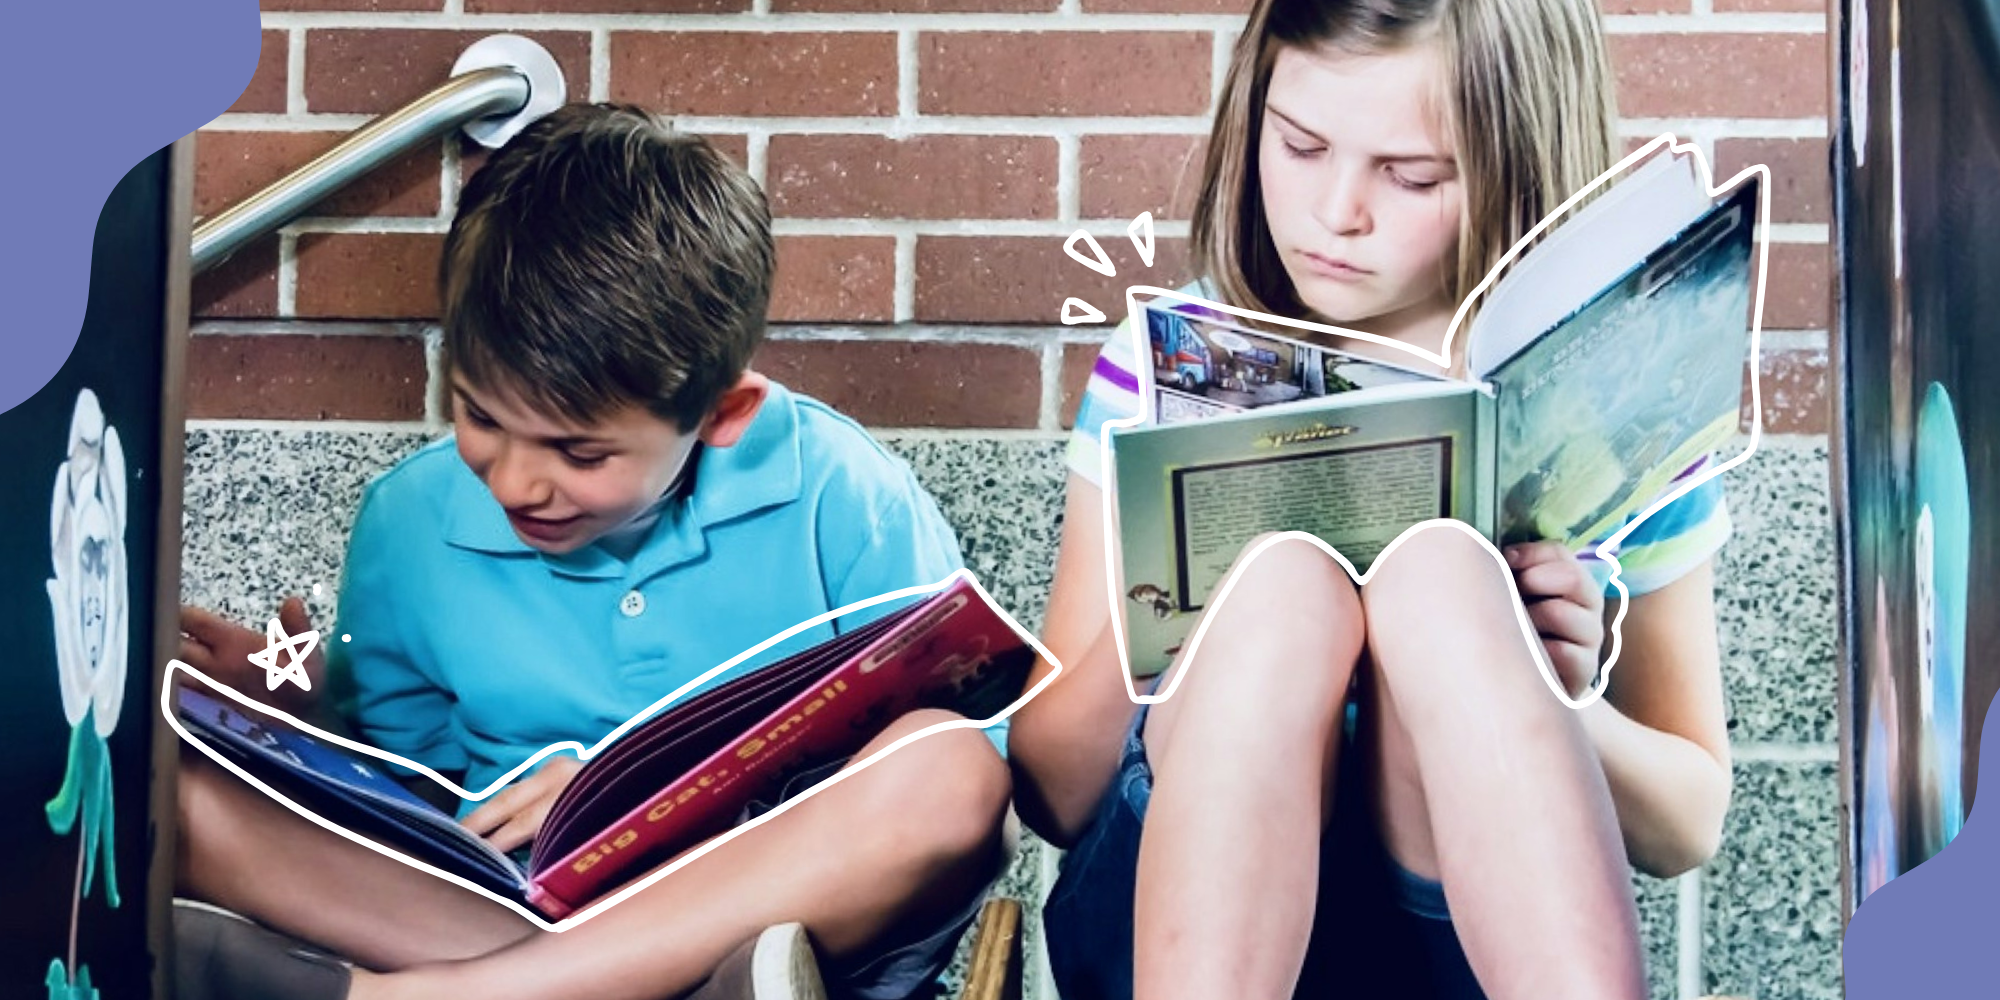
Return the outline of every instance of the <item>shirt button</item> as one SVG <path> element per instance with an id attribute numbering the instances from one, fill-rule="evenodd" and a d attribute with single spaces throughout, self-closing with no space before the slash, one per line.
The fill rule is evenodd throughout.
<path id="1" fill-rule="evenodd" d="M 636 618 L 644 612 L 646 604 L 643 594 L 636 590 L 632 590 L 623 596 L 619 605 L 621 613 L 628 618 Z"/>

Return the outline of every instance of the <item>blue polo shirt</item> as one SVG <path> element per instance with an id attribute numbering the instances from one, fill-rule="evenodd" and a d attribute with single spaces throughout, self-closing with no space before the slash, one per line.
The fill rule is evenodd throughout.
<path id="1" fill-rule="evenodd" d="M 332 672 L 351 692 L 350 714 L 364 740 L 438 770 L 465 770 L 464 786 L 477 793 L 548 744 L 575 739 L 587 746 L 692 679 L 789 627 L 842 606 L 890 591 L 938 582 L 963 564 L 954 533 L 906 464 L 825 404 L 776 386 L 737 445 L 699 449 L 692 490 L 670 504 L 626 560 L 595 543 L 559 557 L 543 554 L 517 539 L 501 507 L 445 438 L 411 455 L 368 485 L 350 537 L 336 626 L 326 634 Z M 731 670 L 729 677 L 820 642 L 890 609 L 880 605 L 801 633 Z"/>

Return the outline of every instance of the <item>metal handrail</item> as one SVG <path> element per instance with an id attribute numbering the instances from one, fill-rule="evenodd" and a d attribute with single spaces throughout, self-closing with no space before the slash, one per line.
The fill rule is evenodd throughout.
<path id="1" fill-rule="evenodd" d="M 303 214 L 310 207 L 370 171 L 421 144 L 478 119 L 514 115 L 526 108 L 532 89 L 529 76 L 516 68 L 503 66 L 472 70 L 457 76 L 401 108 L 366 123 L 333 148 L 241 202 L 198 224 L 192 234 L 191 268 L 197 273 L 222 262 L 243 245 L 275 230 Z"/>

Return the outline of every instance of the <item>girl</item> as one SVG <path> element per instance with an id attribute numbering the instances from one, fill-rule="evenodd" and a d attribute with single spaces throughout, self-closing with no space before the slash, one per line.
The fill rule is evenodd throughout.
<path id="1" fill-rule="evenodd" d="M 1127 699 L 1105 599 L 1099 432 L 1105 420 L 1139 412 L 1131 343 L 1122 329 L 1100 356 L 1070 446 L 1067 515 L 1044 638 L 1068 674 L 1015 716 L 1010 745 L 1021 815 L 1069 854 L 1045 912 L 1051 958 L 1062 997 L 1280 998 L 1294 994 L 1616 998 L 1645 995 L 1628 862 L 1659 876 L 1692 869 L 1715 851 L 1731 785 L 1712 598 L 1711 557 L 1730 531 L 1717 483 L 1692 492 L 1633 532 L 1620 554 L 1633 595 L 1608 696 L 1579 712 L 1549 696 L 1502 573 L 1511 572 L 1554 672 L 1573 694 L 1588 690 L 1604 647 L 1608 566 L 1591 569 L 1554 542 L 1509 547 L 1504 568 L 1469 533 L 1441 527 L 1411 535 L 1363 589 L 1310 544 L 1281 541 L 1247 564 L 1228 603 L 1211 610 L 1199 667 L 1180 662 L 1177 696 L 1146 711 Z M 1600 26 L 1589 0 L 1258 0 L 1234 53 L 1211 138 L 1193 230 L 1201 293 L 1244 308 L 1317 319 L 1438 351 L 1459 301 L 1527 229 L 1614 162 L 1613 99 Z M 1367 910 L 1372 888 L 1396 905 Z M 1410 361 L 1363 343 L 1356 350 Z"/>

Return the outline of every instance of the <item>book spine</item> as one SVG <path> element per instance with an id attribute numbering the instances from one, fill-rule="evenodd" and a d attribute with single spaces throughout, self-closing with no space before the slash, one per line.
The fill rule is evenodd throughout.
<path id="1" fill-rule="evenodd" d="M 540 883 L 530 883 L 526 895 L 526 900 L 530 905 L 551 920 L 561 920 L 575 912 L 575 907 L 553 893 Z"/>
<path id="2" fill-rule="evenodd" d="M 942 667 L 966 674 L 974 664 L 953 653 L 960 644 L 994 649 L 997 632 L 1019 641 L 971 585 L 961 582 L 933 597 L 906 625 L 893 630 L 820 678 L 808 689 L 627 814 L 599 835 L 532 876 L 536 891 L 568 900 L 592 901 L 608 885 L 628 880 L 637 861 L 679 851 L 722 830 L 769 781 L 800 760 L 852 753 L 888 723 L 909 710 Z"/>

